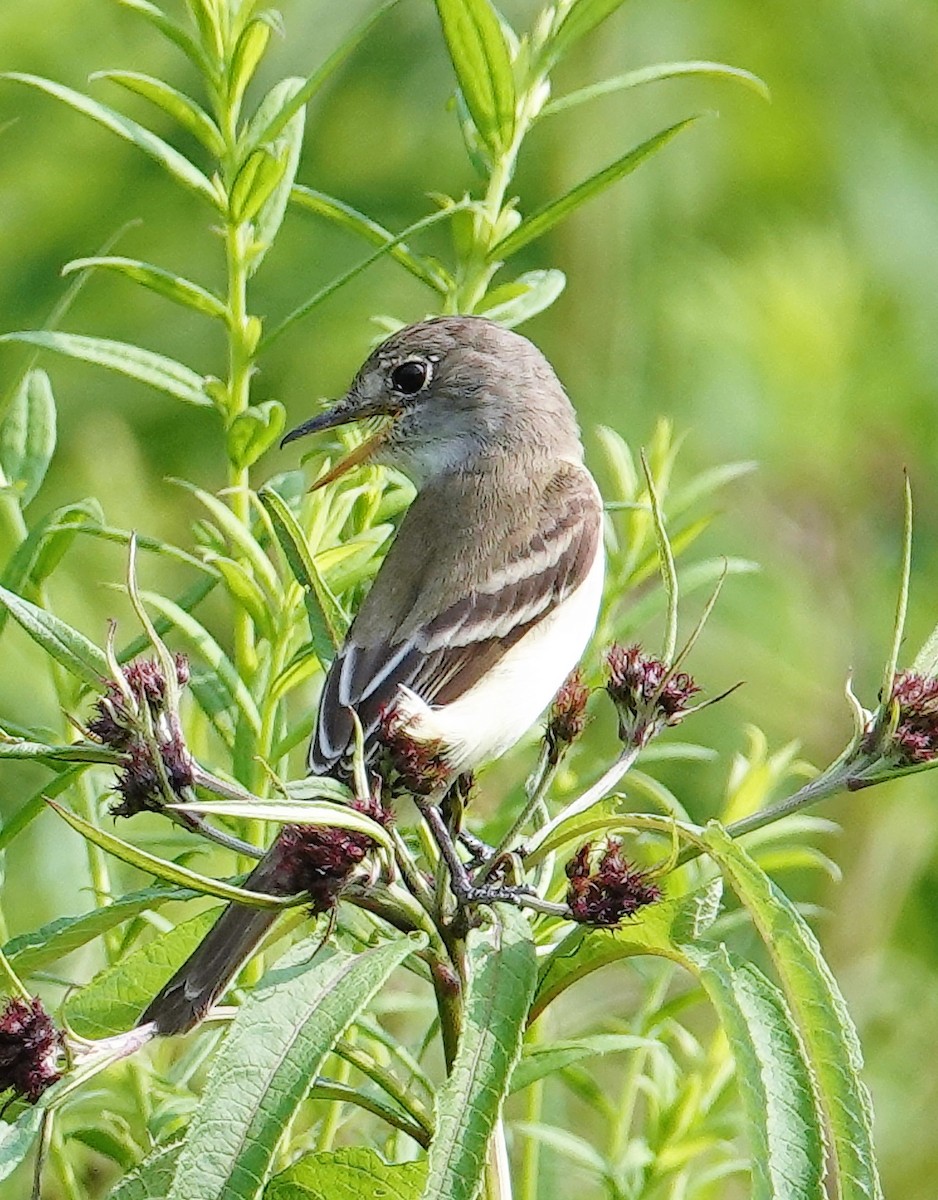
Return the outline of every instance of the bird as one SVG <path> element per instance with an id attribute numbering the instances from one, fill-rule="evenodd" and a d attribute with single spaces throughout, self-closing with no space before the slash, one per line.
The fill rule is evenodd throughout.
<path id="1" fill-rule="evenodd" d="M 366 759 L 376 753 L 384 714 L 393 706 L 396 724 L 416 743 L 434 744 L 451 779 L 501 756 L 531 729 L 583 654 L 596 625 L 603 585 L 603 507 L 598 487 L 587 468 L 574 408 L 545 355 L 525 337 L 479 315 L 431 318 L 395 331 L 368 356 L 343 398 L 286 434 L 281 445 L 350 423 L 379 418 L 378 429 L 318 482 L 325 485 L 364 462 L 393 467 L 413 480 L 417 493 L 326 675 L 308 757 L 310 774 L 342 778 L 354 742 L 356 717 L 363 730 Z M 146 1009 L 137 1024 L 159 1035 L 182 1034 L 203 1019 L 277 917 L 275 912 L 234 904 L 229 906 L 193 953 Z M 252 890 L 289 894 L 276 839 L 244 884 Z M 423 805 L 424 816 L 436 816 L 436 807 Z"/>

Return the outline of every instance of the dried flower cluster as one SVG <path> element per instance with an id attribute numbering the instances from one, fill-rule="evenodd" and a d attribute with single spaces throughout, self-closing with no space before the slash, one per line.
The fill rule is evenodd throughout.
<path id="1" fill-rule="evenodd" d="M 166 797 L 165 784 L 177 798 L 192 784 L 192 762 L 179 725 L 177 714 L 168 708 L 166 679 L 160 664 L 153 660 L 140 660 L 122 668 L 123 680 L 109 680 L 88 724 L 88 732 L 106 745 L 123 753 L 124 759 L 116 780 L 116 789 L 122 800 L 110 809 L 114 816 L 131 816 L 140 811 L 161 809 Z M 182 655 L 175 655 L 176 685 L 185 687 L 190 677 L 188 660 Z"/>
<path id="2" fill-rule="evenodd" d="M 312 912 L 321 913 L 333 907 L 340 893 L 348 884 L 355 870 L 374 846 L 373 840 L 364 833 L 335 827 L 287 825 L 282 830 L 278 840 L 288 892 L 305 892 L 310 896 Z M 350 806 L 386 828 L 392 823 L 393 815 L 380 799 L 380 792 L 366 801 L 351 801 Z"/>
<path id="3" fill-rule="evenodd" d="M 891 749 L 893 754 L 903 766 L 928 762 L 938 757 L 938 677 L 921 675 L 910 671 L 898 674 L 895 678 L 890 699 L 898 706 L 898 722 L 893 737 Z"/>
<path id="4" fill-rule="evenodd" d="M 556 695 L 549 710 L 545 736 L 552 761 L 556 762 L 565 748 L 574 742 L 583 732 L 589 719 L 586 709 L 591 690 L 584 683 L 580 669 L 576 668 L 568 677 Z"/>
<path id="5" fill-rule="evenodd" d="M 566 865 L 565 872 L 570 882 L 567 894 L 567 902 L 574 920 L 585 924 L 608 927 L 614 926 L 643 907 L 660 900 L 662 891 L 649 877 L 646 872 L 630 863 L 623 855 L 621 839 L 611 837 L 598 849 L 591 843 L 585 843 Z"/>
<path id="6" fill-rule="evenodd" d="M 44 1009 L 38 997 L 28 1001 L 18 998 L 9 999 L 0 1016 L 0 1093 L 10 1089 L 31 1103 L 35 1103 L 46 1089 L 61 1077 L 57 1069 L 59 1056 L 63 1043 L 63 1036 Z"/>
<path id="7" fill-rule="evenodd" d="M 407 719 L 392 704 L 381 712 L 379 738 L 381 749 L 378 760 L 379 769 L 392 794 L 403 793 L 427 796 L 452 778 L 452 771 L 442 755 L 442 743 L 437 739 L 418 741 L 407 730 Z"/>
<path id="8" fill-rule="evenodd" d="M 615 644 L 606 653 L 606 663 L 608 674 L 607 689 L 615 704 L 620 717 L 620 736 L 625 740 L 643 743 L 663 726 L 678 723 L 691 697 L 701 690 L 692 676 L 685 672 L 672 672 L 665 662 L 644 653 L 639 643 L 626 647 Z"/>

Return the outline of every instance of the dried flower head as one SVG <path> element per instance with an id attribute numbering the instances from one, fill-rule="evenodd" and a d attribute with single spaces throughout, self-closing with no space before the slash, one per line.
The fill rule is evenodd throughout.
<path id="1" fill-rule="evenodd" d="M 558 691 L 549 710 L 546 729 L 546 738 L 551 757 L 556 761 L 564 749 L 575 741 L 583 732 L 589 719 L 586 709 L 590 694 L 590 690 L 583 681 L 582 674 L 579 668 L 575 668 Z"/>
<path id="2" fill-rule="evenodd" d="M 183 800 L 185 789 L 192 786 L 194 777 L 192 759 L 174 719 L 171 733 L 166 740 L 159 740 L 157 748 L 162 765 L 162 773 L 149 744 L 141 738 L 136 739 L 125 749 L 122 766 L 116 777 L 116 790 L 121 800 L 110 808 L 112 816 L 130 817 L 141 811 L 159 811 L 167 799 L 164 789 L 164 778 L 174 796 Z"/>
<path id="3" fill-rule="evenodd" d="M 9 1089 L 34 1104 L 46 1089 L 61 1077 L 57 1068 L 59 1056 L 63 1043 L 63 1035 L 56 1027 L 38 997 L 28 1001 L 18 998 L 9 999 L 0 1016 L 0 1093 Z"/>
<path id="4" fill-rule="evenodd" d="M 644 653 L 639 643 L 626 647 L 614 643 L 606 653 L 608 676 L 607 689 L 615 704 L 620 716 L 620 736 L 625 740 L 644 742 L 664 725 L 678 723 L 692 696 L 701 690 L 692 676 L 685 672 L 672 672 L 665 662 Z"/>
<path id="5" fill-rule="evenodd" d="M 927 762 L 938 757 L 938 677 L 926 676 L 910 671 L 900 673 L 895 677 L 890 699 L 898 708 L 898 720 L 890 749 L 900 765 L 906 766 Z"/>
<path id="6" fill-rule="evenodd" d="M 116 680 L 106 681 L 104 694 L 95 702 L 93 714 L 87 725 L 89 733 L 103 743 L 119 750 L 127 749 L 139 730 L 141 709 L 146 706 L 155 719 L 163 712 L 166 696 L 166 679 L 161 666 L 155 659 L 144 659 L 129 664 L 121 669 L 123 684 Z M 177 685 L 181 688 L 188 684 L 190 677 L 189 662 L 185 655 L 177 654 L 174 659 Z"/>
<path id="7" fill-rule="evenodd" d="M 361 832 L 334 827 L 285 825 L 278 840 L 288 891 L 309 893 L 313 913 L 321 913 L 333 907 L 340 893 L 349 882 L 355 870 L 374 846 L 372 838 Z M 368 800 L 350 802 L 350 807 L 362 813 L 386 828 L 393 822 L 393 813 L 382 804 L 379 787 L 372 795 Z"/>
<path id="8" fill-rule="evenodd" d="M 643 907 L 661 899 L 661 890 L 643 870 L 629 863 L 622 853 L 621 839 L 609 838 L 603 846 L 597 849 L 592 843 L 585 843 L 567 863 L 565 871 L 570 882 L 567 894 L 567 902 L 574 920 L 586 924 L 608 927 L 615 926 L 624 918 L 632 915 Z"/>
<path id="9" fill-rule="evenodd" d="M 441 742 L 437 739 L 423 741 L 415 739 L 408 730 L 408 718 L 401 713 L 395 704 L 382 709 L 378 740 L 382 751 L 379 755 L 379 766 L 383 776 L 394 792 L 403 792 L 423 796 L 431 793 L 451 778 L 453 772 L 443 757 Z"/>

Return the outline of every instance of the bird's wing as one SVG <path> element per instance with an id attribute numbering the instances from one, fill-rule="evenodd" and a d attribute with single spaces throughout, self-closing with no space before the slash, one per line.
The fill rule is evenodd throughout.
<path id="1" fill-rule="evenodd" d="M 577 464 L 559 464 L 546 482 L 534 481 L 500 530 L 484 526 L 490 549 L 483 557 L 487 570 L 467 569 L 466 562 L 444 560 L 454 541 L 465 545 L 467 538 L 448 538 L 445 526 L 438 546 L 432 532 L 441 528 L 439 520 L 425 520 L 429 505 L 439 505 L 443 497 L 422 491 L 404 520 L 394 545 L 327 675 L 309 755 L 310 771 L 325 775 L 346 755 L 353 737 L 352 709 L 356 710 L 364 731 L 366 754 L 374 750 L 382 713 L 393 703 L 402 684 L 433 706 L 455 701 L 494 666 L 512 645 L 578 588 L 594 563 L 601 536 L 602 504 L 590 474 Z M 492 515 L 483 495 L 475 510 L 481 522 Z M 382 637 L 382 609 L 387 635 Z"/>

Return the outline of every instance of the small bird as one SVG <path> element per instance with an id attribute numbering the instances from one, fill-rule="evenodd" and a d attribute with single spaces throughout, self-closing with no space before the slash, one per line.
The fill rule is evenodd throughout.
<path id="1" fill-rule="evenodd" d="M 353 709 L 364 730 L 366 757 L 377 750 L 383 714 L 393 707 L 396 725 L 415 743 L 434 743 L 452 777 L 501 756 L 531 728 L 582 655 L 595 626 L 603 583 L 602 501 L 585 463 L 573 407 L 546 358 L 529 340 L 482 317 L 446 316 L 402 328 L 377 347 L 361 368 L 344 398 L 287 434 L 282 443 L 354 421 L 383 418 L 377 431 L 318 482 L 319 487 L 366 461 L 395 467 L 412 479 L 418 491 L 327 675 L 309 753 L 310 773 L 341 777 L 354 739 Z M 185 1032 L 205 1015 L 276 918 L 274 912 L 232 904 L 138 1022 L 163 1035 Z M 244 885 L 275 894 L 289 894 L 276 841 Z"/>

